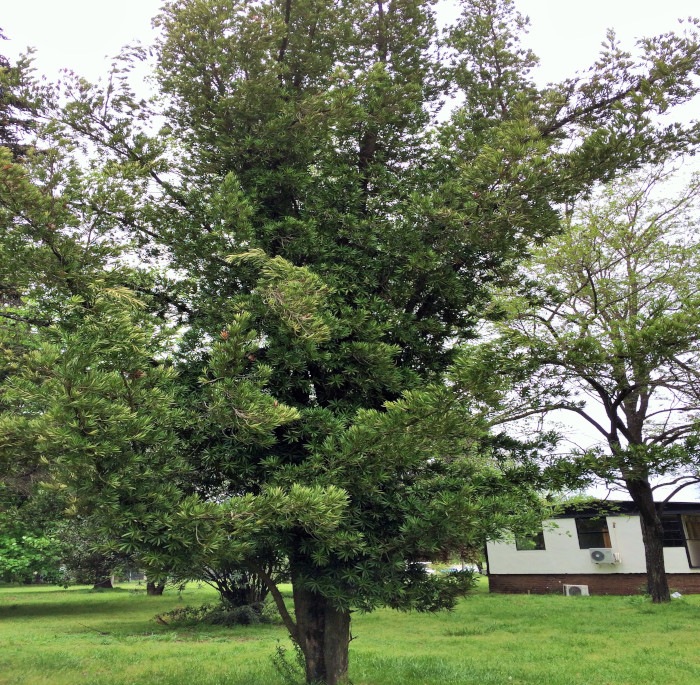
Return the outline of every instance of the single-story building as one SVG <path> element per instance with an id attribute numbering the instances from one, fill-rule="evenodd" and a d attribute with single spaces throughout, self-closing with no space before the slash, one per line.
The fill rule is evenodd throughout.
<path id="1" fill-rule="evenodd" d="M 542 531 L 508 541 L 488 542 L 486 551 L 490 592 L 504 593 L 629 594 L 643 593 L 646 583 L 646 565 L 638 512 L 632 502 L 598 502 L 565 508 L 559 516 L 544 522 Z M 664 555 L 669 587 L 682 593 L 700 593 L 700 503 L 672 503 L 665 504 L 662 515 L 664 530 Z"/>

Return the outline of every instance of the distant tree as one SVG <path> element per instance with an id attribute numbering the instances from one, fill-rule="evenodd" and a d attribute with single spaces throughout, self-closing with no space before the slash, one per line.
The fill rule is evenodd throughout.
<path id="1" fill-rule="evenodd" d="M 113 587 L 112 576 L 120 573 L 129 566 L 133 566 L 133 560 L 129 556 L 105 549 L 109 541 L 104 538 L 94 524 L 88 519 L 75 518 L 58 523 L 56 536 L 62 543 L 61 561 L 65 571 L 67 581 L 79 584 L 93 584 L 94 589 L 109 589 Z"/>
<path id="2" fill-rule="evenodd" d="M 65 576 L 61 568 L 61 558 L 64 548 L 57 531 L 57 522 L 61 520 L 65 502 L 59 493 L 41 489 L 41 481 L 48 478 L 47 466 L 30 457 L 15 461 L 13 469 L 5 468 L 0 483 L 0 577 L 19 582 L 30 582 L 39 581 L 55 583 L 65 581 Z"/>
<path id="3" fill-rule="evenodd" d="M 566 409 L 597 431 L 602 444 L 573 460 L 577 469 L 625 489 L 639 509 L 645 550 L 649 593 L 656 602 L 670 600 L 663 555 L 662 506 L 654 503 L 654 491 L 663 486 L 671 488 L 666 500 L 684 488 L 700 482 L 700 214 L 700 180 L 696 177 L 675 199 L 658 199 L 673 173 L 654 168 L 607 185 L 591 200 L 579 203 L 561 234 L 536 250 L 522 273 L 521 285 L 515 285 L 498 301 L 506 317 L 498 326 L 501 337 L 479 349 L 477 354 L 494 373 L 520 375 L 519 395 L 504 403 L 502 421 Z"/>
<path id="4" fill-rule="evenodd" d="M 10 527 L 3 525 L 0 531 L 0 578 L 7 582 L 21 582 L 25 583 L 40 582 L 58 583 L 63 582 L 65 578 L 61 565 L 63 546 L 57 538 L 51 535 L 24 529 L 17 525 Z"/>

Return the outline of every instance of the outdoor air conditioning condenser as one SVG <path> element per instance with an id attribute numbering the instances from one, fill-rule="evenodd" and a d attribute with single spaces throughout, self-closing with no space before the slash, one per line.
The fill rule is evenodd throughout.
<path id="1" fill-rule="evenodd" d="M 597 564 L 610 564 L 619 563 L 620 559 L 619 554 L 614 553 L 612 549 L 608 548 L 594 548 L 589 550 L 590 557 L 591 561 Z"/>
<path id="2" fill-rule="evenodd" d="M 564 584 L 563 587 L 563 591 L 566 596 L 589 596 L 589 589 L 588 585 Z"/>

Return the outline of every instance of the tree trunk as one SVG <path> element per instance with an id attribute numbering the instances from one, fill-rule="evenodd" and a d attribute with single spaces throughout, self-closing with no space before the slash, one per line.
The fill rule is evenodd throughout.
<path id="1" fill-rule="evenodd" d="M 293 592 L 297 631 L 297 640 L 305 658 L 307 683 L 320 683 L 324 685 L 337 685 L 348 682 L 348 651 L 350 639 L 350 612 L 336 609 L 326 597 L 301 587 L 293 580 Z"/>
<path id="2" fill-rule="evenodd" d="M 152 581 L 147 581 L 147 585 L 146 588 L 148 596 L 158 596 L 162 595 L 165 587 L 165 581 L 158 584 Z"/>
<path id="3" fill-rule="evenodd" d="M 666 575 L 663 548 L 663 529 L 657 509 L 653 499 L 653 494 L 649 483 L 647 479 L 626 480 L 627 488 L 640 513 L 640 521 L 645 552 L 648 592 L 654 603 L 670 602 L 670 593 Z"/>
<path id="4" fill-rule="evenodd" d="M 93 586 L 93 589 L 112 589 L 113 587 L 112 580 L 111 576 L 107 576 L 96 581 Z"/>
<path id="5" fill-rule="evenodd" d="M 231 587 L 227 585 L 226 586 L 217 588 L 219 591 L 221 600 L 223 601 L 232 607 L 241 607 L 247 605 L 253 604 L 248 587 Z"/>

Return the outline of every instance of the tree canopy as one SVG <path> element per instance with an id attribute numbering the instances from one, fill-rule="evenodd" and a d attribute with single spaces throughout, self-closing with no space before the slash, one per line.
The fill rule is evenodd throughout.
<path id="1" fill-rule="evenodd" d="M 564 232 L 536 251 L 523 272 L 528 276 L 499 300 L 505 314 L 499 326 L 502 335 L 479 352 L 495 364 L 506 355 L 519 386 L 517 400 L 512 396 L 503 418 L 511 419 L 563 410 L 579 417 L 599 435 L 600 444 L 576 461 L 588 473 L 627 490 L 641 511 L 651 595 L 657 600 L 669 599 L 663 566 L 663 533 L 652 491 L 668 484 L 667 499 L 687 486 L 698 483 L 699 356 L 700 326 L 700 242 L 698 238 L 698 203 L 700 187 L 696 177 L 675 197 L 663 200 L 660 195 L 672 172 L 655 167 L 611 183 L 592 200 L 579 204 L 566 223 Z"/>
<path id="2" fill-rule="evenodd" d="M 18 64 L 13 65 L 5 56 L 0 53 L 0 145 L 9 149 L 15 158 L 23 157 L 30 148 L 26 138 L 33 128 L 36 102 L 29 96 L 27 87 L 31 79 L 29 74 L 30 60 L 24 57 Z M 8 39 L 0 27 L 0 41 Z"/>

